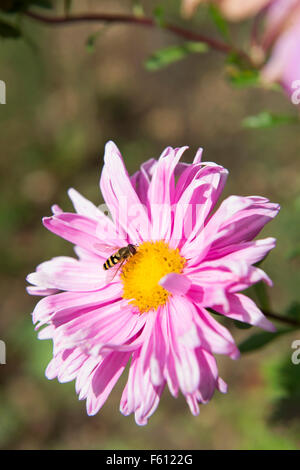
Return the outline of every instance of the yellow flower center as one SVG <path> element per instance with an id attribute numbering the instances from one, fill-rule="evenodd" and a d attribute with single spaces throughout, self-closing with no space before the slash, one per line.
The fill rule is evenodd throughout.
<path id="1" fill-rule="evenodd" d="M 129 303 L 137 307 L 141 313 L 157 308 L 167 302 L 168 298 L 171 294 L 168 291 L 158 284 L 161 278 L 172 272 L 181 273 L 186 261 L 180 254 L 178 249 L 172 249 L 163 241 L 145 242 L 138 246 L 136 254 L 130 257 L 124 265 L 121 274 L 121 279 L 124 287 L 123 294 L 123 298 L 130 299 Z"/>

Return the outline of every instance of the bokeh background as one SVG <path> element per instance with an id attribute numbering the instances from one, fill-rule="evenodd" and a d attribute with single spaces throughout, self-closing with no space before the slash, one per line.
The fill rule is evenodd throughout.
<path id="1" fill-rule="evenodd" d="M 294 112 L 294 107 L 282 93 L 254 88 L 234 89 L 226 79 L 223 54 L 215 52 L 190 56 L 182 61 L 155 72 L 148 72 L 142 64 L 153 51 L 181 41 L 164 31 L 124 25 L 105 27 L 98 24 L 84 24 L 62 27 L 42 26 L 24 19 L 27 41 L 2 40 L 0 44 L 0 77 L 7 85 L 7 105 L 0 105 L 0 129 L 1 141 L 0 256 L 1 294 L 0 337 L 7 345 L 7 365 L 0 365 L 0 449 L 296 449 L 300 447 L 300 367 L 291 363 L 291 341 L 300 338 L 300 331 L 285 335 L 254 353 L 244 354 L 239 361 L 218 357 L 220 373 L 230 387 L 227 396 L 217 393 L 209 404 L 201 407 L 200 416 L 192 417 L 182 397 L 174 400 L 166 390 L 159 407 L 146 427 L 137 427 L 133 417 L 124 417 L 119 412 L 119 399 L 127 374 L 121 379 L 101 411 L 94 417 L 87 417 L 84 403 L 77 400 L 73 383 L 63 384 L 45 379 L 44 370 L 51 356 L 51 342 L 37 340 L 30 315 L 38 298 L 27 296 L 25 277 L 41 262 L 57 255 L 72 255 L 72 246 L 42 228 L 41 217 L 50 214 L 50 205 L 57 203 L 67 210 L 73 210 L 65 192 L 72 186 L 99 205 L 102 201 L 98 185 L 105 141 L 113 139 L 121 150 L 130 173 L 134 173 L 145 159 L 158 156 L 166 146 L 191 146 L 185 157 L 190 162 L 199 145 L 205 148 L 205 160 L 217 162 L 229 169 L 230 175 L 224 194 L 261 195 L 281 204 L 282 209 L 278 217 L 264 229 L 263 236 L 276 236 L 279 245 L 264 262 L 264 268 L 275 282 L 269 293 L 273 310 L 284 315 L 294 302 L 300 302 L 299 241 L 300 217 L 300 190 L 299 127 L 291 125 L 259 130 L 242 129 L 241 119 L 265 109 L 286 113 Z M 129 11 L 130 1 L 100 1 L 74 0 L 74 12 Z M 213 35 L 217 33 L 203 10 L 185 25 Z M 179 1 L 165 1 L 168 17 L 178 23 L 183 22 L 179 15 Z M 241 331 L 231 324 L 230 328 L 238 343 L 255 329 Z M 233 35 L 243 41 L 249 26 L 246 22 L 243 27 L 233 26 Z M 98 34 L 93 52 L 86 45 L 91 33 Z M 147 1 L 148 12 L 156 2 Z M 57 1 L 57 12 L 61 11 L 61 2 Z"/>

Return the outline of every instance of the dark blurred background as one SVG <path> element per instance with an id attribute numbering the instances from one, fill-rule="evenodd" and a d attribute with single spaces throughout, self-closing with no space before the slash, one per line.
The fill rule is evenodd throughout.
<path id="1" fill-rule="evenodd" d="M 300 366 L 291 365 L 292 341 L 300 338 L 300 332 L 283 336 L 263 349 L 235 361 L 219 357 L 220 374 L 230 386 L 228 395 L 216 394 L 210 404 L 202 406 L 199 418 L 192 417 L 182 397 L 174 400 L 166 390 L 158 409 L 146 427 L 138 427 L 132 417 L 123 417 L 118 410 L 121 391 L 125 381 L 124 376 L 96 417 L 87 417 L 84 403 L 77 400 L 73 384 L 63 384 L 45 379 L 44 370 L 51 356 L 51 342 L 37 340 L 30 315 L 38 299 L 25 293 L 25 277 L 37 264 L 54 256 L 73 253 L 71 245 L 43 229 L 41 217 L 50 214 L 50 206 L 56 202 L 66 210 L 73 210 L 65 192 L 72 186 L 98 205 L 102 201 L 98 185 L 106 140 L 113 139 L 119 147 L 130 173 L 134 173 L 145 159 L 158 156 L 166 146 L 191 146 L 185 157 L 190 162 L 198 146 L 205 147 L 204 160 L 214 161 L 229 169 L 230 174 L 224 195 L 261 195 L 281 204 L 281 213 L 262 233 L 262 237 L 273 236 L 278 239 L 278 246 L 262 265 L 275 283 L 269 291 L 273 310 L 283 315 L 293 302 L 300 301 L 299 244 L 300 212 L 300 190 L 299 127 L 291 125 L 259 130 L 242 129 L 241 122 L 246 116 L 260 112 L 262 108 L 285 113 L 293 112 L 294 108 L 283 94 L 259 89 L 233 89 L 226 79 L 222 53 L 195 54 L 158 72 L 148 72 L 142 64 L 152 51 L 181 41 L 164 31 L 124 25 L 105 27 L 98 24 L 81 24 L 56 28 L 37 24 L 29 19 L 23 19 L 28 41 L 0 40 L 0 77 L 7 85 L 7 105 L 0 105 L 1 154 L 0 242 L 1 298 L 0 337 L 7 345 L 7 365 L 0 365 L 0 448 L 29 449 L 204 449 L 295 449 L 300 447 Z M 212 35 L 217 35 L 205 12 L 200 12 L 192 21 L 184 23 L 179 14 L 179 1 L 165 1 L 168 18 Z M 73 12 L 129 11 L 131 1 L 73 1 Z M 232 333 L 238 342 L 251 333 L 232 327 Z M 243 40 L 248 28 L 247 22 L 243 28 L 233 27 L 233 34 Z M 98 36 L 93 52 L 85 45 L 92 32 Z M 156 2 L 145 2 L 149 10 Z M 59 13 L 62 2 L 56 2 Z"/>

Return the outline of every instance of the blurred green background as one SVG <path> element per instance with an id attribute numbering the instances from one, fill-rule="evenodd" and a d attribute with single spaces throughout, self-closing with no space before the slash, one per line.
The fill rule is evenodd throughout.
<path id="1" fill-rule="evenodd" d="M 259 113 L 262 108 L 285 113 L 296 112 L 283 94 L 259 89 L 233 89 L 224 76 L 224 56 L 216 52 L 194 55 L 157 72 L 146 71 L 142 63 L 154 50 L 180 42 L 165 31 L 119 25 L 107 28 L 95 23 L 53 28 L 39 25 L 25 18 L 22 23 L 33 47 L 22 41 L 0 40 L 0 77 L 7 85 L 7 105 L 0 105 L 1 154 L 0 242 L 1 298 L 0 337 L 7 345 L 7 365 L 0 365 L 0 448 L 31 449 L 294 449 L 300 448 L 300 367 L 291 363 L 291 341 L 300 338 L 300 331 L 283 336 L 263 349 L 243 356 L 237 362 L 219 356 L 220 373 L 230 387 L 227 396 L 217 393 L 209 404 L 201 407 L 200 416 L 192 417 L 182 397 L 174 400 L 166 390 L 158 408 L 146 427 L 138 427 L 132 417 L 123 417 L 118 410 L 121 391 L 125 381 L 125 374 L 100 412 L 94 417 L 87 417 L 84 403 L 77 400 L 73 384 L 63 384 L 45 379 L 44 370 L 51 356 L 51 342 L 37 340 L 30 315 L 38 298 L 28 296 L 25 291 L 25 276 L 41 262 L 57 255 L 72 254 L 72 246 L 42 228 L 41 217 L 50 214 L 50 206 L 56 202 L 68 211 L 72 208 L 65 191 L 73 186 L 98 205 L 102 201 L 98 185 L 105 141 L 113 139 L 122 151 L 129 172 L 134 173 L 145 159 L 158 157 L 165 146 L 191 146 L 185 157 L 190 162 L 198 146 L 204 147 L 205 160 L 217 162 L 229 169 L 230 175 L 224 194 L 261 195 L 281 204 L 282 209 L 278 217 L 264 229 L 262 236 L 276 236 L 279 244 L 264 263 L 264 268 L 274 281 L 274 287 L 269 290 L 273 310 L 283 315 L 293 302 L 300 302 L 299 241 L 300 217 L 300 190 L 299 127 L 291 125 L 259 130 L 242 129 L 241 120 L 249 115 Z M 128 11 L 131 1 L 73 1 L 75 12 Z M 200 13 L 187 25 L 215 36 L 216 32 L 205 13 Z M 170 18 L 179 22 L 179 1 L 168 1 L 166 9 Z M 232 325 L 232 333 L 238 342 L 256 329 L 241 331 Z M 99 32 L 93 53 L 86 46 L 88 36 Z M 233 28 L 235 36 L 243 38 L 248 26 L 243 31 Z M 159 2 L 143 2 L 152 5 Z"/>

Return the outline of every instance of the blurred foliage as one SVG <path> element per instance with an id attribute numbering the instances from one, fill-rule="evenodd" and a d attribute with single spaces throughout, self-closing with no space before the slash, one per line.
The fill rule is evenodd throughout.
<path id="1" fill-rule="evenodd" d="M 165 26 L 165 10 L 162 4 L 158 4 L 153 10 L 153 17 L 157 25 L 158 26 L 162 28 Z"/>
<path id="2" fill-rule="evenodd" d="M 273 402 L 273 406 L 269 418 L 271 424 L 277 423 L 293 425 L 294 428 L 300 432 L 300 367 L 291 361 L 291 355 L 283 357 L 279 357 L 268 362 L 265 366 L 265 374 L 267 378 L 269 388 Z"/>
<path id="3" fill-rule="evenodd" d="M 21 36 L 21 32 L 16 26 L 12 25 L 7 22 L 0 20 L 0 36 L 3 38 L 16 38 Z"/>
<path id="4" fill-rule="evenodd" d="M 227 22 L 222 15 L 219 9 L 216 5 L 210 4 L 209 7 L 209 13 L 211 17 L 212 20 L 216 26 L 217 29 L 221 34 L 226 41 L 230 41 L 230 33 L 229 26 Z"/>
<path id="5" fill-rule="evenodd" d="M 238 347 L 241 353 L 251 352 L 261 348 L 265 346 L 272 341 L 276 340 L 280 336 L 284 334 L 291 333 L 293 330 L 293 328 L 284 328 L 286 329 L 281 329 L 275 332 L 264 332 L 258 333 L 247 338 L 243 342 L 238 345 Z"/>
<path id="6" fill-rule="evenodd" d="M 298 116 L 288 115 L 282 115 L 271 113 L 267 111 L 264 111 L 255 116 L 250 116 L 245 118 L 242 122 L 243 126 L 247 128 L 252 128 L 256 129 L 263 128 L 267 128 L 284 124 L 299 124 L 299 120 Z"/>
<path id="7" fill-rule="evenodd" d="M 260 308 L 265 311 L 270 311 L 271 309 L 269 295 L 267 287 L 265 283 L 261 281 L 262 282 L 259 282 L 253 286 L 253 290 L 257 298 L 257 302 Z"/>
<path id="8" fill-rule="evenodd" d="M 50 0 L 3 0 L 1 1 L 0 10 L 1 10 L 8 14 L 13 14 L 23 12 L 27 10 L 32 7 L 37 7 L 41 8 L 50 9 L 53 7 L 53 2 Z"/>
<path id="9" fill-rule="evenodd" d="M 157 51 L 150 56 L 145 63 L 146 69 L 152 71 L 158 70 L 163 67 L 167 66 L 181 60 L 190 54 L 195 53 L 203 53 L 207 52 L 209 48 L 206 44 L 199 42 L 187 42 L 181 45 L 171 46 Z"/>
<path id="10" fill-rule="evenodd" d="M 259 82 L 260 76 L 258 71 L 256 70 L 246 69 L 247 70 L 242 70 L 236 67 L 231 66 L 227 66 L 226 70 L 228 75 L 229 80 L 231 84 L 237 87 L 259 86 Z"/>
<path id="11" fill-rule="evenodd" d="M 276 332 L 261 332 L 250 336 L 238 345 L 239 349 L 241 353 L 246 353 L 255 351 L 274 341 L 279 337 L 286 334 L 291 333 L 295 330 L 299 330 L 300 318 L 300 302 L 292 302 L 290 306 L 286 309 L 285 315 L 280 315 L 287 320 L 288 323 L 290 319 L 290 326 L 284 328 L 280 327 Z M 263 312 L 271 312 L 272 310 L 266 284 L 262 282 L 260 282 L 251 287 L 256 298 L 256 302 Z"/>

